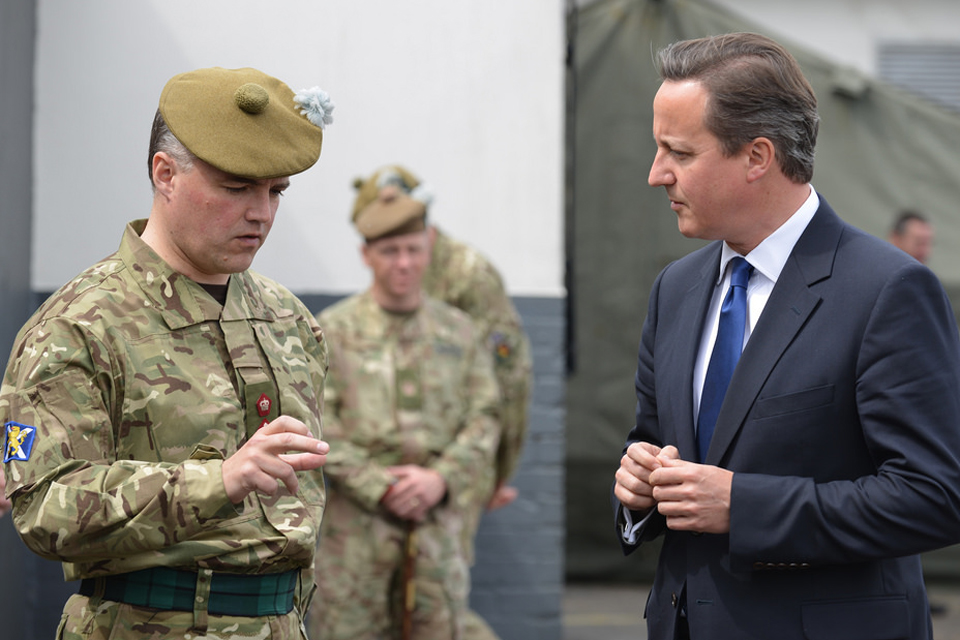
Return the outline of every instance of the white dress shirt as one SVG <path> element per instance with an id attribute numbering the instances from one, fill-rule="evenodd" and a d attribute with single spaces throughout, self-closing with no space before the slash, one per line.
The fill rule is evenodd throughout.
<path id="1" fill-rule="evenodd" d="M 744 257 L 753 269 L 747 288 L 747 324 L 745 328 L 743 345 L 745 346 L 795 245 L 819 207 L 819 198 L 812 186 L 809 196 L 797 211 L 746 256 L 741 256 L 724 242 L 721 250 L 719 275 L 706 317 L 693 375 L 693 423 L 697 424 L 701 395 L 708 365 L 718 331 L 720 309 L 730 283 L 730 274 L 726 266 L 734 257 Z"/>

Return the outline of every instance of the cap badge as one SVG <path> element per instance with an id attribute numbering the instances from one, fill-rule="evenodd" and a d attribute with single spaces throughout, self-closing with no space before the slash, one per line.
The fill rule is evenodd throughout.
<path id="1" fill-rule="evenodd" d="M 257 402 L 257 410 L 260 417 L 264 417 L 268 415 L 270 411 L 271 405 L 271 401 L 269 397 L 262 393 Z"/>

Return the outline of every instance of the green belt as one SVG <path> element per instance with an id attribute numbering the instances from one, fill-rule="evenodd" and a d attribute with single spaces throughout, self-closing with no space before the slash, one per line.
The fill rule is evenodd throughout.
<path id="1" fill-rule="evenodd" d="M 98 583 L 102 583 L 104 587 L 102 598 L 127 604 L 165 610 L 195 611 L 198 573 L 161 567 L 127 573 L 82 580 L 79 593 L 88 597 L 95 595 Z M 288 614 L 292 609 L 299 571 L 294 570 L 283 573 L 263 574 L 246 574 L 212 573 L 207 612 L 216 615 L 255 617 Z"/>

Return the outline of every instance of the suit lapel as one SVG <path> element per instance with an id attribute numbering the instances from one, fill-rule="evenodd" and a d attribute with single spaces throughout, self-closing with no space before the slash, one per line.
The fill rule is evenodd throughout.
<path id="1" fill-rule="evenodd" d="M 674 419 L 676 444 L 682 459 L 694 460 L 698 457 L 693 416 L 693 371 L 696 361 L 705 318 L 718 275 L 721 243 L 714 244 L 715 250 L 705 252 L 705 258 L 699 272 L 699 278 L 685 293 L 677 310 L 676 336 L 696 336 L 694 340 L 679 340 L 677 352 L 666 359 L 670 372 L 665 378 L 674 382 L 669 385 L 671 415 Z"/>
<path id="2" fill-rule="evenodd" d="M 815 312 L 821 297 L 810 290 L 811 285 L 830 276 L 840 237 L 844 225 L 822 198 L 820 208 L 796 244 L 782 271 L 737 365 L 721 409 L 706 460 L 706 464 L 719 464 L 736 436 L 768 377 L 783 353 L 796 338 L 809 317 Z"/>

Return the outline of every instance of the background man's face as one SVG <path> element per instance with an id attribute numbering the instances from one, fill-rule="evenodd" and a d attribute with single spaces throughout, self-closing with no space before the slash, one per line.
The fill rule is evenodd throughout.
<path id="1" fill-rule="evenodd" d="M 890 239 L 893 244 L 913 257 L 920 262 L 925 264 L 928 260 L 932 249 L 933 239 L 933 232 L 932 227 L 929 223 L 914 219 L 907 221 L 902 234 L 892 234 Z"/>
<path id="2" fill-rule="evenodd" d="M 430 260 L 430 246 L 426 230 L 406 234 L 374 240 L 364 245 L 362 250 L 365 263 L 371 269 L 373 277 L 373 290 L 387 300 L 402 302 L 412 299 L 419 300 L 422 279 Z"/>

